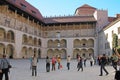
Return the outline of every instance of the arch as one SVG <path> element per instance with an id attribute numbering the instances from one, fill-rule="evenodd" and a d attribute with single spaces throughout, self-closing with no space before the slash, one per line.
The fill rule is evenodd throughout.
<path id="1" fill-rule="evenodd" d="M 27 35 L 25 33 L 22 38 L 22 42 L 23 44 L 27 44 L 28 40 Z"/>
<path id="2" fill-rule="evenodd" d="M 47 52 L 47 57 L 48 55 L 51 59 L 52 57 L 54 54 L 54 53 L 53 49 L 49 49 Z"/>
<path id="3" fill-rule="evenodd" d="M 47 47 L 52 47 L 54 43 L 53 44 L 53 40 L 48 40 L 47 45 L 49 46 Z"/>
<path id="4" fill-rule="evenodd" d="M 38 53 L 37 55 L 38 51 L 37 53 L 37 48 L 34 48 L 34 55 L 35 53 L 38 58 Z"/>
<path id="5" fill-rule="evenodd" d="M 60 41 L 61 47 L 66 47 L 67 45 L 67 41 L 64 39 L 63 39 Z"/>
<path id="6" fill-rule="evenodd" d="M 5 40 L 6 34 L 5 29 L 1 28 L 0 29 L 0 40 L 3 40 L 1 41 Z"/>
<path id="7" fill-rule="evenodd" d="M 86 47 L 87 45 L 87 40 L 86 39 L 82 39 L 81 42 L 82 47 Z"/>
<path id="8" fill-rule="evenodd" d="M 87 53 L 87 49 L 81 49 L 81 57 L 88 57 Z"/>
<path id="9" fill-rule="evenodd" d="M 38 39 L 38 46 L 41 46 L 41 39 Z"/>
<path id="10" fill-rule="evenodd" d="M 22 58 L 28 58 L 30 56 L 27 54 L 28 50 L 27 52 L 27 47 L 24 46 L 22 49 L 21 53 L 23 54 L 21 54 Z"/>
<path id="11" fill-rule="evenodd" d="M 37 38 L 35 36 L 34 41 L 34 45 L 37 46 Z"/>
<path id="12" fill-rule="evenodd" d="M 81 53 L 79 49 L 74 49 L 73 52 L 73 58 L 77 58 L 77 55 L 81 55 L 79 54 Z"/>
<path id="13" fill-rule="evenodd" d="M 65 49 L 62 49 L 60 50 L 61 54 L 60 52 L 61 58 L 67 58 L 67 53 Z"/>
<path id="14" fill-rule="evenodd" d="M 55 49 L 54 52 L 54 56 L 57 56 L 61 54 L 59 53 L 61 53 L 59 49 Z"/>
<path id="15" fill-rule="evenodd" d="M 42 50 L 38 49 L 38 58 L 41 58 L 41 51 Z"/>
<path id="16" fill-rule="evenodd" d="M 80 45 L 80 40 L 79 39 L 75 39 L 74 42 L 74 47 L 79 47 Z"/>
<path id="17" fill-rule="evenodd" d="M 5 45 L 2 43 L 0 43 L 0 58 L 2 58 L 2 55 L 5 54 Z"/>
<path id="18" fill-rule="evenodd" d="M 94 47 L 94 40 L 92 39 L 88 39 L 88 43 L 87 41 L 88 47 Z"/>
<path id="19" fill-rule="evenodd" d="M 7 57 L 14 58 L 14 51 L 15 49 L 13 45 L 12 44 L 9 44 L 7 45 L 6 54 L 9 56 Z"/>
<path id="20" fill-rule="evenodd" d="M 88 51 L 89 56 L 92 55 L 90 56 L 94 56 L 94 50 L 91 48 L 89 48 Z"/>
<path id="21" fill-rule="evenodd" d="M 54 42 L 55 47 L 60 47 L 61 45 L 59 40 L 57 38 Z"/>
<path id="22" fill-rule="evenodd" d="M 32 36 L 29 36 L 28 43 L 29 45 L 33 45 L 33 40 Z"/>
<path id="23" fill-rule="evenodd" d="M 34 56 L 32 55 L 34 54 L 33 51 L 32 47 L 29 47 L 28 52 L 28 57 Z"/>
<path id="24" fill-rule="evenodd" d="M 11 30 L 10 29 L 7 33 L 7 40 L 10 42 L 15 42 L 14 39 L 15 41 L 14 37 L 15 39 L 14 34 L 15 33 Z"/>

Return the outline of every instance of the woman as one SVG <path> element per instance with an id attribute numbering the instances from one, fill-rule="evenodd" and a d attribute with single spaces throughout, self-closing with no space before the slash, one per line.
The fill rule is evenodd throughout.
<path id="1" fill-rule="evenodd" d="M 60 55 L 57 59 L 58 65 L 58 69 L 60 69 L 61 64 L 61 60 Z"/>
<path id="2" fill-rule="evenodd" d="M 56 64 L 56 59 L 53 55 L 52 60 L 52 72 L 54 70 L 55 72 L 56 68 L 55 66 Z"/>
<path id="3" fill-rule="evenodd" d="M 48 56 L 46 58 L 46 72 L 50 72 L 50 60 Z"/>

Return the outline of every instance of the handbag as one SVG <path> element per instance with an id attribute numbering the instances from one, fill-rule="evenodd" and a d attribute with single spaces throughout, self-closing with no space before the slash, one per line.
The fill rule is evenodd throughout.
<path id="1" fill-rule="evenodd" d="M 8 68 L 12 68 L 12 67 L 9 63 Z"/>

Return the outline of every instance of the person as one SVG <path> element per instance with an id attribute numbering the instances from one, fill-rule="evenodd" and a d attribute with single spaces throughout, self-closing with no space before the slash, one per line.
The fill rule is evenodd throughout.
<path id="1" fill-rule="evenodd" d="M 67 60 L 67 69 L 70 70 L 70 63 L 71 59 L 70 55 L 68 55 Z"/>
<path id="2" fill-rule="evenodd" d="M 79 72 L 80 68 L 82 72 L 83 70 L 83 64 L 82 59 L 79 55 L 78 60 L 78 65 L 77 66 Z"/>
<path id="3" fill-rule="evenodd" d="M 0 66 L 0 72 L 1 70 L 0 75 L 0 80 L 4 79 L 3 78 L 3 75 L 5 75 L 5 80 L 9 80 L 9 76 L 8 75 L 9 71 L 9 67 L 10 63 L 7 59 L 5 54 L 3 54 L 3 59 L 1 59 Z"/>
<path id="4" fill-rule="evenodd" d="M 100 67 L 100 61 L 101 55 L 99 55 L 97 59 L 97 62 Z"/>
<path id="5" fill-rule="evenodd" d="M 29 60 L 30 60 L 30 71 L 32 68 L 32 60 L 33 56 L 31 56 Z"/>
<path id="6" fill-rule="evenodd" d="M 60 56 L 58 56 L 57 61 L 58 65 L 58 69 L 60 69 L 61 65 L 61 60 Z"/>
<path id="7" fill-rule="evenodd" d="M 115 75 L 114 79 L 115 77 L 115 80 L 120 80 L 120 71 L 116 71 Z"/>
<path id="8" fill-rule="evenodd" d="M 32 76 L 37 76 L 37 65 L 38 59 L 34 53 L 34 55 L 32 59 Z"/>
<path id="9" fill-rule="evenodd" d="M 116 50 L 118 49 L 115 49 L 116 55 L 117 55 L 119 59 L 118 58 L 118 63 L 117 63 L 119 67 L 119 72 L 120 70 L 120 53 Z"/>
<path id="10" fill-rule="evenodd" d="M 114 52 L 112 56 L 111 55 L 112 65 L 115 70 L 116 71 L 117 71 L 117 67 L 118 57 Z"/>
<path id="11" fill-rule="evenodd" d="M 105 66 L 107 62 L 106 55 L 104 53 L 100 59 L 100 75 L 98 76 L 103 76 L 103 69 L 105 72 L 107 76 L 109 74 L 107 70 L 106 71 Z"/>
<path id="12" fill-rule="evenodd" d="M 84 67 L 86 67 L 86 64 L 87 58 L 84 57 L 83 59 L 84 63 Z"/>
<path id="13" fill-rule="evenodd" d="M 90 56 L 90 66 L 93 66 L 94 62 L 94 60 L 92 56 Z"/>
<path id="14" fill-rule="evenodd" d="M 50 60 L 48 56 L 46 58 L 46 72 L 50 72 Z"/>
<path id="15" fill-rule="evenodd" d="M 56 67 L 55 69 L 56 61 L 56 59 L 53 55 L 52 60 L 52 72 L 54 70 L 55 72 Z"/>

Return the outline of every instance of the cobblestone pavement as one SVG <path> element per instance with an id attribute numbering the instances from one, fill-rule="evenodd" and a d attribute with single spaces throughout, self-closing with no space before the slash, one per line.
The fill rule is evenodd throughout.
<path id="1" fill-rule="evenodd" d="M 100 68 L 98 65 L 95 65 L 91 67 L 89 64 L 89 60 L 87 63 L 87 64 L 86 68 L 85 66 L 83 72 L 79 71 L 77 71 L 77 66 L 76 68 L 77 62 L 76 60 L 72 60 L 71 63 L 71 67 L 69 71 L 67 69 L 66 64 L 66 60 L 62 60 L 62 62 L 63 68 L 59 70 L 57 69 L 55 70 L 57 71 L 54 71 L 46 72 L 45 65 L 45 59 L 39 59 L 38 65 L 37 68 L 37 76 L 35 77 L 36 76 L 31 76 L 31 72 L 32 73 L 30 69 L 30 62 L 28 58 L 28 60 L 26 59 L 23 59 L 19 60 L 10 60 L 11 64 L 12 64 L 13 68 L 11 68 L 10 73 L 10 80 L 114 80 L 114 76 L 115 72 L 112 66 L 106 66 L 107 71 L 108 69 L 109 75 L 106 76 L 105 73 L 103 76 L 99 76 Z M 57 68 L 57 64 L 56 67 Z"/>

